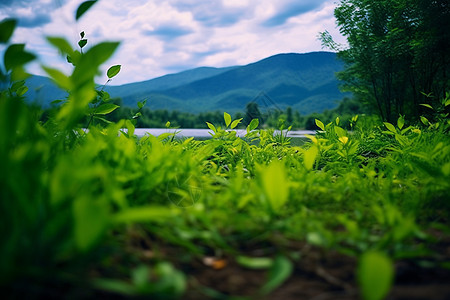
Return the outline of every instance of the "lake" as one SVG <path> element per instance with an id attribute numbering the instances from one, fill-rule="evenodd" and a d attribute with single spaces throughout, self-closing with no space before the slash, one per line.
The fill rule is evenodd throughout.
<path id="1" fill-rule="evenodd" d="M 146 133 L 150 133 L 151 135 L 158 136 L 165 133 L 177 133 L 177 137 L 185 137 L 206 138 L 210 138 L 212 131 L 209 129 L 178 129 L 156 128 L 136 128 L 135 133 L 138 137 L 143 137 Z M 295 131 L 296 130 L 287 132 L 287 137 L 296 138 L 303 138 L 307 135 L 314 135 L 316 131 L 306 130 L 301 130 Z M 246 129 L 236 129 L 237 136 L 244 137 L 246 133 Z M 281 132 L 276 129 L 275 134 L 279 134 Z"/>

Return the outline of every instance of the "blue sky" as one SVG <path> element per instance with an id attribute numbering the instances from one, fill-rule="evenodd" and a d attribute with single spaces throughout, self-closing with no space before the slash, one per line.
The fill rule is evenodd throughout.
<path id="1" fill-rule="evenodd" d="M 202 66 L 222 67 L 248 64 L 275 54 L 292 52 L 301 53 L 322 50 L 316 34 L 327 29 L 335 38 L 336 42 L 345 42 L 344 38 L 339 35 L 333 14 L 335 0 L 135 0 L 122 1 L 116 0 L 99 0 L 77 23 L 74 16 L 76 9 L 83 1 L 79 0 L 0 0 L 0 19 L 11 17 L 18 18 L 19 25 L 12 42 L 28 44 L 26 48 L 39 55 L 39 63 L 31 64 L 29 71 L 36 74 L 43 74 L 40 68 L 40 63 L 62 69 L 69 74 L 71 68 L 45 41 L 44 36 L 63 36 L 76 47 L 80 32 L 84 31 L 88 40 L 87 48 L 91 45 L 108 40 L 121 41 L 121 45 L 115 55 L 104 66 L 105 71 L 110 65 L 122 64 L 122 72 L 113 80 L 112 84 L 120 84 L 151 79 L 160 76 Z M 100 82 L 106 78 L 99 78 Z"/>

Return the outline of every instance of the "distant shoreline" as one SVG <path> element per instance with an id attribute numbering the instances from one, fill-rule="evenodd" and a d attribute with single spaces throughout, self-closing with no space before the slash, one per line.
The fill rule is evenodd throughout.
<path id="1" fill-rule="evenodd" d="M 206 138 L 211 137 L 211 133 L 214 133 L 209 129 L 203 129 L 181 128 L 177 129 L 157 128 L 135 128 L 135 134 L 139 137 L 143 137 L 146 133 L 150 133 L 151 135 L 158 136 L 162 134 L 169 133 L 176 133 L 177 136 L 182 137 L 189 137 Z M 315 135 L 316 131 L 306 130 L 296 130 L 292 131 L 283 131 L 283 133 L 287 133 L 287 137 L 305 137 L 305 135 Z M 246 133 L 247 133 L 245 129 L 232 130 L 237 132 L 237 136 L 244 137 Z M 280 132 L 279 130 L 275 130 L 274 134 L 279 134 Z"/>

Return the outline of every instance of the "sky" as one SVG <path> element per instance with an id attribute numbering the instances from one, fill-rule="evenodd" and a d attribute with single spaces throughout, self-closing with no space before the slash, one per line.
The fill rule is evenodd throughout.
<path id="1" fill-rule="evenodd" d="M 102 66 L 104 74 L 109 66 L 118 64 L 122 65 L 121 71 L 110 84 L 117 85 L 145 80 L 202 66 L 221 67 L 249 64 L 279 53 L 304 53 L 323 50 L 317 37 L 319 32 L 329 30 L 337 43 L 345 43 L 345 39 L 339 34 L 333 14 L 336 0 L 138 0 L 100 0 L 84 15 L 76 23 L 75 12 L 82 0 L 0 0 L 0 19 L 9 18 L 18 18 L 18 26 L 12 39 L 13 43 L 26 43 L 26 49 L 38 55 L 39 60 L 28 67 L 30 73 L 42 75 L 41 65 L 56 67 L 69 75 L 72 67 L 45 40 L 45 36 L 56 36 L 65 37 L 76 49 L 81 30 L 85 32 L 88 43 L 84 50 L 103 41 L 121 41 L 120 45 L 114 56 Z M 98 82 L 106 81 L 106 75 L 97 78 Z M 0 51 L 3 57 L 4 46 Z"/>

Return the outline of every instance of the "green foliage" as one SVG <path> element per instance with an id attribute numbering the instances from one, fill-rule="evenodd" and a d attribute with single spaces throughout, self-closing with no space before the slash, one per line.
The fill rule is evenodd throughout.
<path id="1" fill-rule="evenodd" d="M 391 260 L 385 254 L 378 252 L 368 252 L 361 256 L 358 269 L 358 278 L 361 288 L 362 297 L 366 300 L 380 300 L 385 298 L 390 289 L 393 282 L 394 274 L 394 269 Z"/>
<path id="2" fill-rule="evenodd" d="M 249 125 L 252 120 L 255 119 L 262 120 L 262 115 L 258 107 L 258 104 L 254 102 L 251 102 L 246 105 L 245 117 L 244 120 L 244 124 Z"/>
<path id="3" fill-rule="evenodd" d="M 347 39 L 349 49 L 339 48 L 339 55 L 346 63 L 346 70 L 339 73 L 338 77 L 344 81 L 344 89 L 353 93 L 357 99 L 365 103 L 372 111 L 377 113 L 385 121 L 392 122 L 399 114 L 418 119 L 425 112 L 420 103 L 434 104 L 444 98 L 449 85 L 447 75 L 450 69 L 448 55 L 450 47 L 448 36 L 449 22 L 443 21 L 449 18 L 449 1 L 425 1 L 419 0 L 409 1 L 401 0 L 391 1 L 341 0 L 335 10 L 335 14 L 340 31 Z M 322 36 L 322 43 L 336 50 L 336 45 L 326 31 Z M 435 70 L 430 72 L 424 70 Z"/>
<path id="4" fill-rule="evenodd" d="M 318 127 L 322 130 L 325 130 L 324 124 L 319 120 L 317 119 L 315 119 L 315 122 Z"/>
<path id="5" fill-rule="evenodd" d="M 261 187 L 264 191 L 270 208 L 277 214 L 285 204 L 289 197 L 289 182 L 285 173 L 283 165 L 279 162 L 275 161 L 268 166 L 263 168 L 259 171 L 261 174 Z"/>
<path id="6" fill-rule="evenodd" d="M 76 11 L 75 18 L 77 20 L 83 16 L 97 1 L 98 0 L 89 0 L 91 1 L 86 1 L 80 4 Z"/>
<path id="7" fill-rule="evenodd" d="M 223 297 L 214 287 L 195 284 L 196 271 L 208 267 L 197 263 L 213 256 L 222 264 L 213 265 L 212 272 L 236 261 L 238 266 L 262 273 L 264 280 L 255 290 L 255 297 L 268 297 L 302 270 L 302 256 L 308 249 L 325 254 L 331 249 L 360 261 L 355 271 L 362 297 L 379 300 L 387 295 L 394 281 L 396 261 L 413 263 L 420 272 L 421 261 L 438 270 L 445 262 L 435 246 L 434 232 L 440 228 L 439 238 L 446 239 L 449 231 L 450 149 L 448 108 L 450 101 L 448 96 L 437 105 L 423 106 L 429 111 L 420 124 L 401 114 L 395 121 L 383 122 L 371 116 L 361 115 L 346 118 L 327 115 L 327 119 L 311 118 L 313 125 L 320 130 L 300 147 L 290 145 L 284 133 L 292 128 L 279 121 L 278 131 L 260 128 L 260 119 L 245 120 L 245 137 L 238 136 L 235 130 L 245 118 L 227 113 L 204 115 L 218 120 L 203 120 L 211 131 L 211 138 L 206 140 L 178 139 L 174 133 L 138 138 L 134 135 L 135 127 L 144 116 L 145 101 L 139 102 L 135 113 L 130 113 L 127 119 L 109 120 L 105 117 L 117 113 L 118 107 L 103 89 L 97 90 L 93 79 L 100 67 L 114 52 L 118 43 L 103 43 L 90 47 L 85 53 L 77 52 L 63 38 L 49 38 L 49 43 L 65 55 L 70 55 L 74 68 L 71 76 L 48 66 L 42 67 L 58 85 L 68 90 L 68 98 L 53 108 L 53 114 L 42 120 L 38 109 L 26 103 L 23 98 L 28 88 L 23 80 L 14 80 L 13 73 L 21 74 L 28 59 L 18 59 L 13 55 L 3 78 L 0 96 L 0 285 L 7 298 L 44 298 L 50 294 L 78 298 L 100 296 L 122 297 L 183 298 L 190 292 Z M 119 73 L 120 65 L 108 69 L 108 81 Z M 161 123 L 173 129 L 168 111 Z"/>
<path id="8" fill-rule="evenodd" d="M 131 271 L 131 283 L 109 279 L 99 279 L 94 281 L 94 284 L 98 289 L 128 297 L 136 297 L 148 295 L 153 295 L 153 297 L 160 299 L 176 299 L 182 295 L 186 288 L 186 280 L 184 274 L 175 269 L 170 263 L 164 262 L 160 262 L 151 268 L 142 264 Z M 153 277 L 158 279 L 155 281 L 149 281 Z"/>
<path id="9" fill-rule="evenodd" d="M 225 112 L 224 113 L 224 118 L 226 127 L 228 127 L 229 126 L 231 122 L 231 118 L 230 114 L 229 114 Z"/>
<path id="10" fill-rule="evenodd" d="M 3 64 L 5 68 L 1 73 L 0 79 L 5 80 L 8 76 L 12 82 L 19 81 L 26 79 L 29 75 L 24 71 L 24 65 L 34 60 L 36 57 L 35 55 L 25 50 L 25 44 L 13 44 L 9 45 L 5 51 Z"/>
<path id="11" fill-rule="evenodd" d="M 17 23 L 17 21 L 13 19 L 4 19 L 0 24 L 0 43 L 7 43 L 11 37 L 13 33 Z"/>
<path id="12" fill-rule="evenodd" d="M 273 259 L 266 257 L 253 257 L 239 256 L 235 259 L 239 264 L 247 268 L 254 269 L 266 269 L 272 266 L 273 266 Z"/>
<path id="13" fill-rule="evenodd" d="M 114 77 L 119 73 L 121 69 L 121 65 L 117 65 L 110 67 L 107 72 L 107 75 L 109 79 L 113 78 Z"/>
<path id="14" fill-rule="evenodd" d="M 304 157 L 303 162 L 304 166 L 307 170 L 311 170 L 313 167 L 318 154 L 318 148 L 314 145 L 313 144 L 310 148 L 304 151 Z"/>
<path id="15" fill-rule="evenodd" d="M 247 134 L 254 130 L 258 127 L 259 123 L 259 120 L 257 119 L 252 119 L 250 123 L 247 128 Z"/>
<path id="16" fill-rule="evenodd" d="M 4 59 L 4 63 L 6 70 L 6 71 L 10 71 L 18 67 L 22 66 L 31 61 L 35 59 L 35 55 L 32 54 L 25 51 L 25 45 L 23 44 L 13 44 L 8 47 L 5 52 Z"/>
<path id="17" fill-rule="evenodd" d="M 283 256 L 277 256 L 274 260 L 273 264 L 269 271 L 268 279 L 264 286 L 260 289 L 262 294 L 267 294 L 269 293 L 278 287 L 286 280 L 289 278 L 293 270 L 293 266 L 290 260 Z"/>

